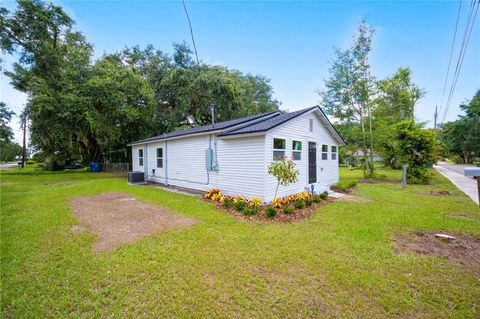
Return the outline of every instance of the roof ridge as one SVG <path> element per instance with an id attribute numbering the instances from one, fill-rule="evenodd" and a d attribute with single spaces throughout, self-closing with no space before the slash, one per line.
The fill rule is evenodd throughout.
<path id="1" fill-rule="evenodd" d="M 137 144 L 145 142 L 149 142 L 159 140 L 175 137 L 185 136 L 192 134 L 203 133 L 220 130 L 220 131 L 239 125 L 246 124 L 252 121 L 259 120 L 270 115 L 274 115 L 280 111 L 278 110 L 257 114 L 247 116 L 215 123 L 214 125 L 210 124 L 200 126 L 196 126 L 179 130 L 175 130 L 170 132 L 155 136 L 150 137 L 132 142 L 127 145 Z"/>

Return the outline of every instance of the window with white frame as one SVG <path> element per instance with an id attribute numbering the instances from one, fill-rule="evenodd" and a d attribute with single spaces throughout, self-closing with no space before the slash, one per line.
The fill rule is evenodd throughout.
<path id="1" fill-rule="evenodd" d="M 301 160 L 302 142 L 300 141 L 294 141 L 296 140 L 292 141 L 292 158 L 297 161 Z"/>
<path id="2" fill-rule="evenodd" d="M 313 132 L 313 120 L 311 117 L 309 120 L 309 131 L 312 132 Z"/>
<path id="3" fill-rule="evenodd" d="M 328 145 L 322 145 L 322 160 L 328 160 Z"/>
<path id="4" fill-rule="evenodd" d="M 163 148 L 156 148 L 157 167 L 158 168 L 163 168 Z"/>
<path id="5" fill-rule="evenodd" d="M 273 160 L 280 160 L 284 158 L 285 157 L 286 141 L 285 139 L 274 138 L 273 141 Z"/>
<path id="6" fill-rule="evenodd" d="M 331 159 L 333 160 L 337 160 L 337 146 L 331 146 Z"/>
<path id="7" fill-rule="evenodd" d="M 144 162 L 143 153 L 143 149 L 139 149 L 138 151 L 139 161 L 139 166 L 143 166 L 143 160 Z"/>

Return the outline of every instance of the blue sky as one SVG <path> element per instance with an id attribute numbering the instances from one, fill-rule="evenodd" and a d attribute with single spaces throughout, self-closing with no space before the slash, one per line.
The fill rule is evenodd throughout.
<path id="1" fill-rule="evenodd" d="M 416 114 L 418 120 L 429 121 L 432 126 L 434 107 L 440 103 L 458 6 L 458 1 L 445 1 L 427 2 L 423 1 L 395 2 L 352 1 L 332 2 L 272 2 L 212 2 L 186 1 L 193 26 L 199 55 L 202 61 L 213 64 L 220 64 L 249 73 L 263 75 L 271 79 L 274 95 L 282 104 L 282 109 L 295 110 L 317 104 L 319 99 L 316 90 L 322 88 L 333 55 L 334 47 L 348 47 L 357 24 L 363 16 L 376 30 L 371 61 L 373 74 L 378 78 L 390 76 L 400 67 L 411 67 L 414 81 L 426 91 L 426 96 L 418 103 Z M 191 41 L 186 18 L 181 2 L 144 1 L 57 1 L 77 22 L 76 28 L 85 34 L 88 41 L 94 45 L 96 59 L 103 54 L 120 50 L 127 46 L 152 44 L 166 52 L 172 52 L 172 42 Z M 480 85 L 480 25 L 477 21 L 472 34 L 460 76 L 446 121 L 455 119 L 460 112 L 457 104 L 471 98 Z M 18 111 L 24 103 L 25 97 L 9 87 L 7 78 L 3 75 L 1 86 L 1 98 Z M 455 50 L 452 62 L 455 66 L 469 3 L 464 1 Z M 15 2 L 3 0 L 3 5 L 10 9 L 15 8 Z M 7 68 L 11 58 L 7 58 L 5 64 Z"/>

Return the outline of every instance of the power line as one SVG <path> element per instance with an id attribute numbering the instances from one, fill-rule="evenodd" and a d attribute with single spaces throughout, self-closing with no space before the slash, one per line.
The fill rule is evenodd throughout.
<path id="1" fill-rule="evenodd" d="M 455 70 L 447 101 L 442 119 L 442 122 L 444 122 L 446 118 L 456 86 L 461 70 L 465 55 L 473 28 L 478 10 L 480 0 L 476 1 L 472 0 L 470 6 L 467 21 L 465 27 L 464 34 Z"/>
<path id="2" fill-rule="evenodd" d="M 199 60 L 196 45 L 194 35 L 192 27 L 191 22 L 186 5 L 184 0 L 182 0 L 182 2 L 184 9 L 188 22 L 191 36 L 193 45 L 196 58 L 197 64 L 199 64 Z"/>
<path id="3" fill-rule="evenodd" d="M 460 15 L 463 0 L 460 0 L 459 3 L 459 7 L 458 7 L 456 23 L 455 24 L 454 35 L 451 47 L 447 71 L 443 88 L 442 96 L 440 105 L 440 109 L 439 111 L 441 112 L 443 106 L 443 102 L 445 94 L 446 87 L 448 80 L 449 73 L 454 49 L 454 46 L 456 41 L 456 37 L 458 26 Z"/>

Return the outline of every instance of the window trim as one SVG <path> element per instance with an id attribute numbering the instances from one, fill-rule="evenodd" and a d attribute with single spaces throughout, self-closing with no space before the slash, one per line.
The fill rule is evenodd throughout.
<path id="1" fill-rule="evenodd" d="M 338 151 L 338 147 L 335 145 L 331 145 L 331 149 L 330 147 L 331 153 L 331 159 L 333 160 L 337 160 L 338 156 L 337 155 Z M 334 149 L 335 147 L 335 151 Z"/>
<path id="2" fill-rule="evenodd" d="M 144 152 L 143 148 L 139 148 L 138 151 L 138 162 L 139 166 L 144 166 Z"/>
<path id="3" fill-rule="evenodd" d="M 277 160 L 281 160 L 279 159 L 285 158 L 287 142 L 287 139 L 285 138 L 275 138 L 275 136 L 272 140 L 272 156 L 274 161 Z M 283 149 L 277 148 L 275 148 L 275 140 L 282 140 L 284 141 L 283 146 L 284 144 L 284 148 Z M 283 152 L 283 154 L 282 158 L 276 158 L 275 156 L 275 152 Z"/>
<path id="4" fill-rule="evenodd" d="M 157 147 L 156 150 L 156 167 L 159 168 L 163 168 L 163 147 Z M 161 150 L 161 157 L 158 156 L 158 151 Z M 161 160 L 161 164 L 160 166 L 158 165 L 159 161 L 160 160 Z"/>
<path id="5" fill-rule="evenodd" d="M 324 160 L 328 160 L 328 158 L 329 148 L 327 144 L 322 144 L 321 151 L 321 159 Z M 324 151 L 324 147 L 326 147 L 326 151 Z"/>
<path id="6" fill-rule="evenodd" d="M 292 140 L 292 160 L 297 161 L 301 161 L 302 159 L 302 151 L 303 145 L 302 141 L 296 140 Z M 299 150 L 295 150 L 294 147 L 295 142 L 296 142 L 300 144 L 300 148 Z M 295 153 L 299 155 L 299 157 L 297 160 L 294 156 Z"/>

